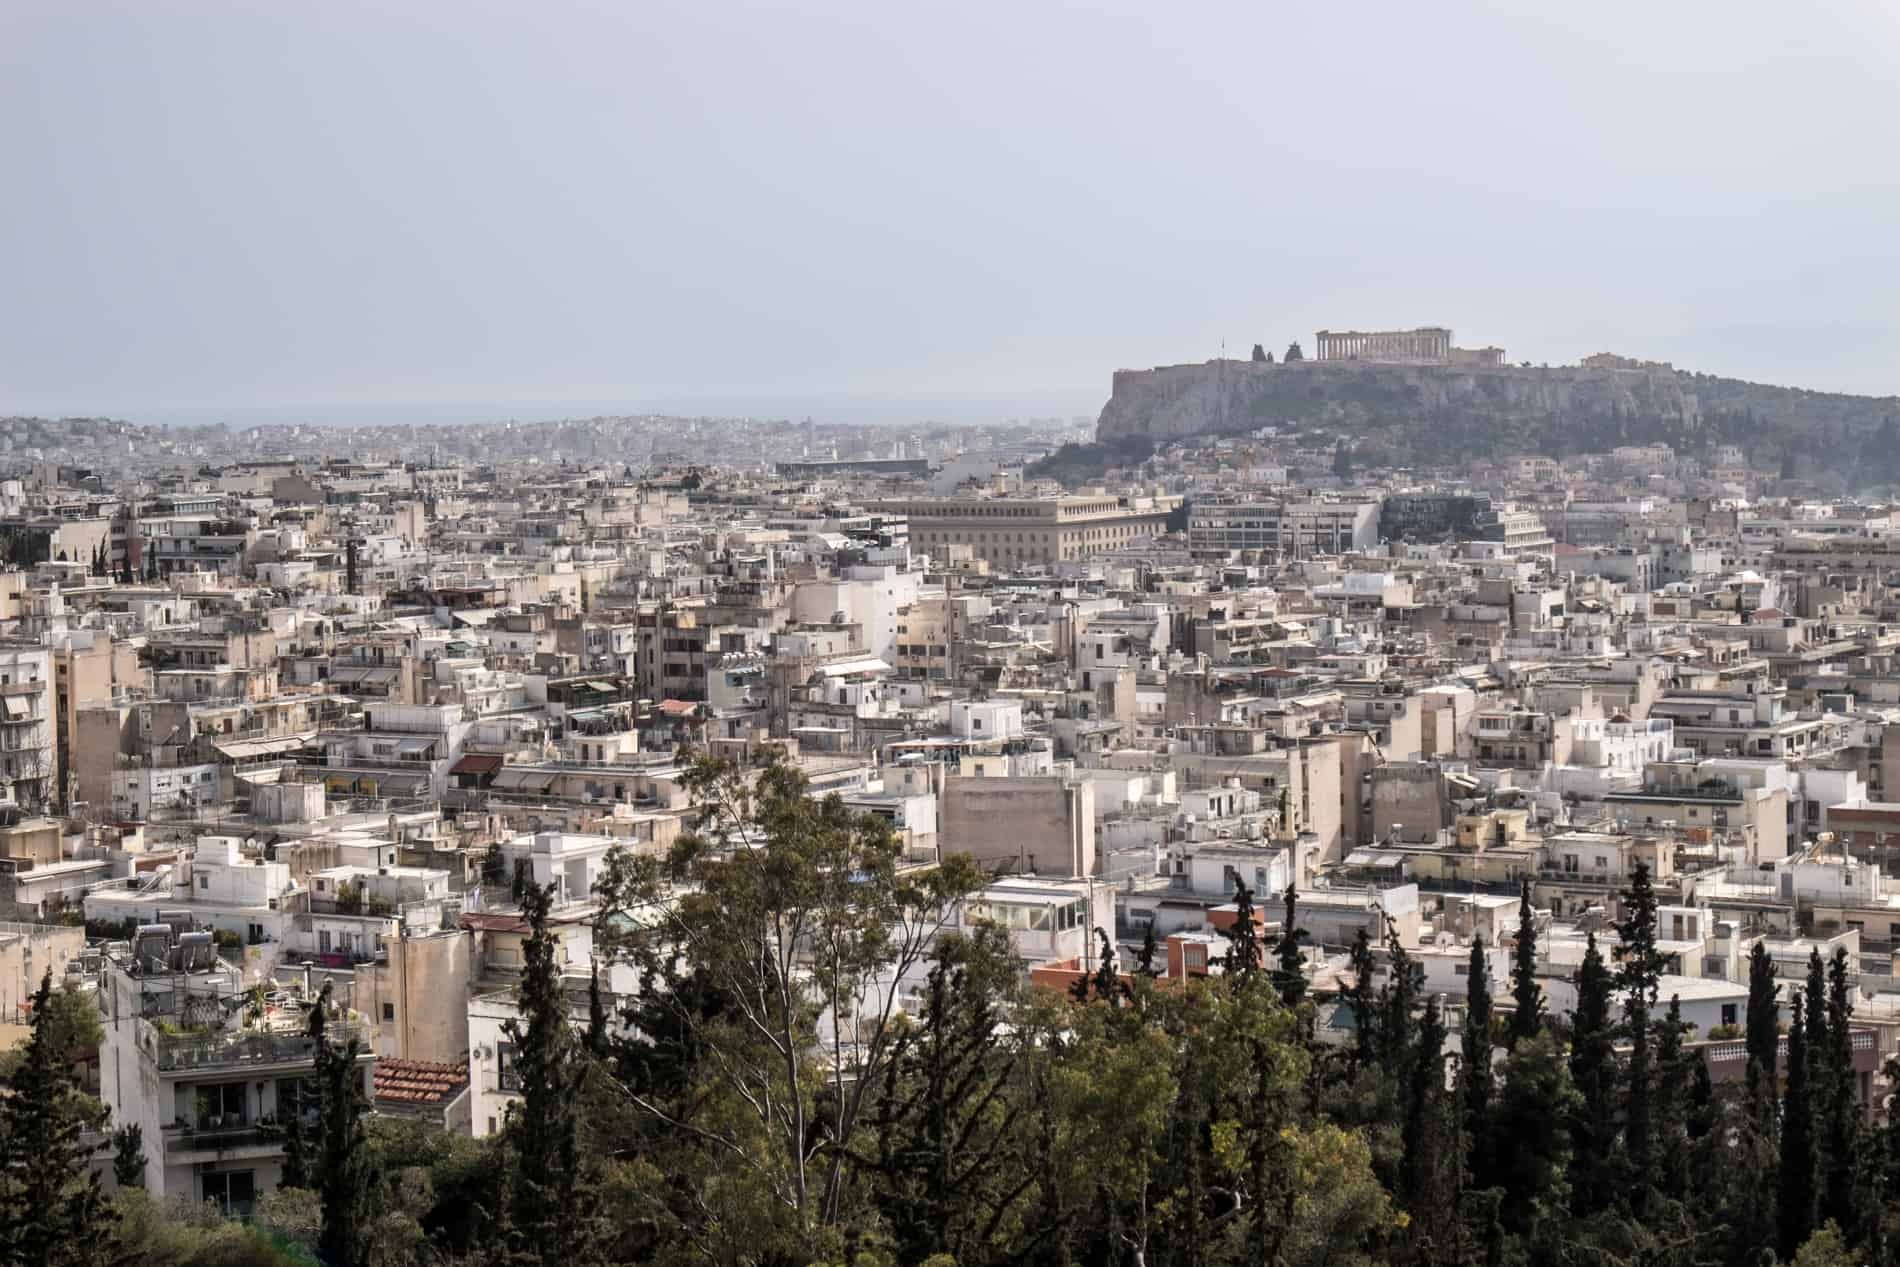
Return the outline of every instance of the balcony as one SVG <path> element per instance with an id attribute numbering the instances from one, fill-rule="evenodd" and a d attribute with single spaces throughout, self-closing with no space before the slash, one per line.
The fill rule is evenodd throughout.
<path id="1" fill-rule="evenodd" d="M 279 1032 L 248 1030 L 224 1031 L 207 1034 L 167 1034 L 153 1028 L 149 1048 L 159 1070 L 174 1071 L 302 1064 L 315 1060 L 315 1041 L 302 1032 Z M 355 1038 L 369 1051 L 370 1029 L 364 1022 L 331 1024 L 327 1032 L 331 1042 L 342 1045 Z"/>
<path id="2" fill-rule="evenodd" d="M 168 1157 L 183 1157 L 190 1159 L 192 1155 L 206 1153 L 222 1155 L 243 1151 L 259 1150 L 270 1152 L 282 1152 L 282 1128 L 255 1123 L 240 1123 L 215 1126 L 171 1126 L 163 1132 L 163 1150 Z"/>

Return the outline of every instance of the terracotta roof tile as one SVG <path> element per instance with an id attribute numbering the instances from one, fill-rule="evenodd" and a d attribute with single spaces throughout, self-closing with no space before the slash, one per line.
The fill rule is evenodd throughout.
<path id="1" fill-rule="evenodd" d="M 415 1060 L 381 1059 L 374 1067 L 374 1095 L 378 1101 L 425 1104 L 441 1104 L 453 1099 L 468 1085 L 469 1075 L 466 1065 Z"/>

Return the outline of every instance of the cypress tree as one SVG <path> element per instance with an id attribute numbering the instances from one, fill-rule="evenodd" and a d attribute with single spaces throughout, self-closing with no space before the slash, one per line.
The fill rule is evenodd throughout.
<path id="1" fill-rule="evenodd" d="M 311 1185 L 311 1155 L 307 1124 L 305 1118 L 306 1106 L 316 1104 L 318 1097 L 314 1078 L 297 1078 L 281 1083 L 277 1108 L 278 1131 L 283 1141 L 285 1156 L 279 1182 L 279 1187 L 308 1189 Z M 307 1020 L 306 1032 L 322 1041 L 323 1018 L 313 1009 Z"/>
<path id="2" fill-rule="evenodd" d="M 55 1036 L 57 1029 L 50 970 L 34 995 L 29 1038 L 0 1109 L 0 1262 L 66 1267 L 106 1260 L 113 1233 L 112 1214 L 102 1200 L 97 1179 L 90 1169 L 90 1149 L 82 1142 L 83 1117 L 73 1102 L 74 1083 L 68 1054 Z"/>
<path id="3" fill-rule="evenodd" d="M 1637 861 L 1629 887 L 1623 894 L 1627 916 L 1617 926 L 1621 941 L 1617 986 L 1623 991 L 1626 1022 L 1630 1043 L 1626 1074 L 1627 1081 L 1624 1139 L 1639 1209 L 1652 1176 L 1653 1110 L 1651 1013 L 1657 998 L 1663 959 L 1657 947 L 1657 903 L 1646 861 Z"/>
<path id="4" fill-rule="evenodd" d="M 1612 1157 L 1617 1111 L 1615 1096 L 1617 1078 L 1611 1017 L 1613 978 L 1604 961 L 1593 930 L 1588 934 L 1585 956 L 1576 979 L 1577 1001 L 1572 1017 L 1570 1071 L 1578 1096 L 1572 1120 L 1572 1170 L 1575 1210 L 1580 1214 L 1593 1214 L 1607 1208 L 1614 1200 L 1616 1188 Z"/>
<path id="5" fill-rule="evenodd" d="M 1747 1078 L 1751 1096 L 1775 1097 L 1778 1079 L 1779 1044 L 1776 970 L 1763 941 L 1758 939 L 1749 954 L 1749 990 L 1746 1019 Z"/>
<path id="6" fill-rule="evenodd" d="M 1256 924 L 1252 890 L 1243 882 L 1236 881 L 1235 905 L 1236 915 L 1234 925 L 1222 931 L 1229 943 L 1225 958 L 1225 969 L 1229 974 L 1250 973 L 1261 968 L 1262 953 Z"/>
<path id="7" fill-rule="evenodd" d="M 1463 1124 L 1468 1150 L 1468 1167 L 1473 1187 L 1481 1189 L 1493 1186 L 1491 1110 L 1493 1087 L 1491 1032 L 1493 1008 L 1484 941 L 1481 934 L 1472 940 L 1467 975 L 1467 1005 L 1462 1037 L 1460 1078 Z"/>
<path id="8" fill-rule="evenodd" d="M 530 927 L 519 990 L 520 1017 L 504 1022 L 504 1032 L 516 1046 L 516 1062 L 522 1097 L 510 1115 L 509 1134 L 516 1165 L 512 1188 L 512 1225 L 529 1258 L 546 1266 L 572 1267 L 588 1259 L 590 1214 L 583 1206 L 586 1185 L 580 1156 L 576 1104 L 582 1073 L 556 958 L 556 940 L 549 927 L 552 887 L 529 882 L 523 884 L 522 909 Z"/>
<path id="9" fill-rule="evenodd" d="M 1581 1107 L 1558 1036 L 1546 1030 L 1518 1044 L 1506 1057 L 1498 1107 L 1494 1116 L 1495 1136 L 1494 1150 L 1496 1177 L 1505 1194 L 1501 1210 L 1508 1230 L 1527 1235 L 1544 1215 L 1561 1213 L 1568 1205 L 1572 1151 L 1572 1122 Z"/>
<path id="10" fill-rule="evenodd" d="M 325 1032 L 325 1014 L 330 1006 L 330 986 L 326 984 L 311 1012 L 309 1032 L 315 1037 L 315 1079 L 321 1099 L 316 1179 L 321 1211 L 318 1248 L 324 1261 L 335 1264 L 355 1264 L 365 1261 L 368 1229 L 372 1217 L 376 1183 L 364 1122 L 369 1106 L 358 1061 L 362 1053 L 361 1042 L 353 1035 L 341 1046 L 330 1041 Z"/>
<path id="11" fill-rule="evenodd" d="M 1882 1158 L 1886 1168 L 1885 1187 L 1888 1192 L 1900 1192 L 1900 1095 L 1893 1095 L 1887 1102 L 1880 1132 Z M 1893 1057 L 1884 1062 L 1882 1071 L 1889 1085 L 1900 1087 L 1900 1057 Z"/>
<path id="12" fill-rule="evenodd" d="M 1159 975 L 1156 964 L 1159 952 L 1153 921 L 1151 919 L 1145 927 L 1142 944 L 1138 953 L 1137 968 L 1140 974 L 1147 977 L 1153 977 Z"/>
<path id="13" fill-rule="evenodd" d="M 1409 1068 L 1405 1072 L 1405 1113 L 1403 1117 L 1401 1171 L 1403 1192 L 1408 1205 L 1417 1211 L 1432 1182 L 1446 1166 L 1452 1152 L 1444 1140 L 1443 1115 L 1440 1111 L 1444 1090 L 1444 1046 L 1447 1034 L 1437 996 L 1433 994 L 1426 1002 Z"/>
<path id="14" fill-rule="evenodd" d="M 119 1189 L 144 1188 L 147 1159 L 142 1146 L 142 1125 L 132 1123 L 113 1132 L 114 1155 L 113 1168 L 115 1183 Z"/>
<path id="15" fill-rule="evenodd" d="M 1350 965 L 1353 971 L 1353 985 L 1347 990 L 1347 1001 L 1352 1013 L 1355 1027 L 1354 1062 L 1356 1067 L 1364 1067 L 1375 1055 L 1378 1030 L 1378 1004 L 1373 985 L 1375 965 L 1368 931 L 1362 926 L 1358 931 L 1350 953 Z"/>
<path id="16" fill-rule="evenodd" d="M 1815 1154 L 1809 1081 L 1808 1036 L 1805 1021 L 1806 997 L 1797 993 L 1793 1000 L 1793 1019 L 1788 1039 L 1787 1072 L 1780 1127 L 1779 1181 L 1777 1191 L 1777 1238 L 1782 1255 L 1790 1259 L 1813 1231 L 1815 1211 Z"/>
<path id="17" fill-rule="evenodd" d="M 1703 1064 L 1698 1057 L 1685 1052 L 1679 995 L 1672 995 L 1662 1022 L 1658 1025 L 1655 1052 L 1657 1078 L 1653 1100 L 1653 1136 L 1657 1163 L 1656 1186 L 1669 1198 L 1680 1201 L 1688 1195 L 1690 1146 L 1692 1137 L 1690 1094 L 1693 1077 L 1690 1063 Z"/>
<path id="18" fill-rule="evenodd" d="M 1400 941 L 1395 924 L 1388 920 L 1385 939 L 1389 960 L 1389 979 L 1380 991 L 1377 1012 L 1379 1024 L 1378 1051 L 1380 1059 L 1392 1076 L 1402 1084 L 1412 1066 L 1415 1030 L 1414 1010 L 1423 987 L 1423 969 Z"/>
<path id="19" fill-rule="evenodd" d="M 594 956 L 590 963 L 589 992 L 589 1016 L 585 1042 L 587 1053 L 596 1058 L 604 1058 L 608 1052 L 607 1014 L 600 986 L 599 956 Z"/>
<path id="20" fill-rule="evenodd" d="M 1510 1021 L 1509 1040 L 1512 1047 L 1521 1041 L 1535 1036 L 1542 1027 L 1543 994 L 1536 975 L 1536 929 L 1535 910 L 1531 903 L 1529 879 L 1521 881 L 1518 926 L 1513 956 L 1512 985 L 1514 1008 Z"/>
<path id="21" fill-rule="evenodd" d="M 1281 935 L 1276 944 L 1276 956 L 1278 964 L 1277 981 L 1282 1002 L 1289 1008 L 1296 1008 L 1304 1000 L 1307 984 L 1304 968 L 1306 961 L 1299 944 L 1308 937 L 1306 931 L 1297 927 L 1297 894 L 1295 886 L 1290 882 L 1285 891 Z"/>
<path id="22" fill-rule="evenodd" d="M 1851 1020 L 1853 1005 L 1846 948 L 1837 947 L 1828 966 L 1828 987 L 1826 1007 L 1826 1056 L 1818 1062 L 1827 1090 L 1822 1100 L 1826 1113 L 1819 1139 L 1822 1183 L 1821 1202 L 1822 1216 L 1849 1233 L 1858 1228 L 1861 1216 L 1856 1206 L 1856 1165 L 1860 1142 L 1860 1114 L 1852 1064 Z"/>
<path id="23" fill-rule="evenodd" d="M 1098 942 L 1098 963 L 1093 978 L 1095 998 L 1111 1007 L 1119 1007 L 1126 991 L 1116 970 L 1116 955 L 1108 935 L 1098 926 L 1095 931 Z"/>

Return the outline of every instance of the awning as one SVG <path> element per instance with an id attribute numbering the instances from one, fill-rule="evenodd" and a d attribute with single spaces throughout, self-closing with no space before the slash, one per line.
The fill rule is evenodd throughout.
<path id="1" fill-rule="evenodd" d="M 1345 860 L 1345 865 L 1357 867 L 1387 867 L 1401 865 L 1403 858 L 1402 854 L 1370 849 L 1359 849 L 1351 852 Z"/>
<path id="2" fill-rule="evenodd" d="M 431 753 L 439 741 L 434 738 L 405 738 L 398 741 L 397 752 L 402 755 L 409 755 L 414 754 L 425 755 Z"/>
<path id="3" fill-rule="evenodd" d="M 346 684 L 383 684 L 394 683 L 399 678 L 400 670 L 395 667 L 384 667 L 349 665 L 332 667 L 329 680 L 335 683 Z"/>
<path id="4" fill-rule="evenodd" d="M 450 774 L 479 776 L 493 774 L 502 768 L 504 760 L 500 755 L 490 754 L 467 754 L 452 765 L 450 769 Z"/>
<path id="5" fill-rule="evenodd" d="M 878 657 L 860 657 L 854 659 L 823 665 L 819 670 L 824 676 L 831 677 L 857 674 L 889 672 L 891 666 Z"/>
<path id="6" fill-rule="evenodd" d="M 550 788 L 558 776 L 558 772 L 528 767 L 503 768 L 497 773 L 493 785 L 494 789 L 500 791 L 518 791 L 541 792 Z"/>
<path id="7" fill-rule="evenodd" d="M 7 695 L 0 697 L 0 707 L 4 707 L 4 714 L 7 719 L 21 719 L 28 716 L 28 709 L 26 700 L 20 696 Z"/>
<path id="8" fill-rule="evenodd" d="M 227 758 L 236 761 L 276 755 L 306 747 L 315 737 L 317 732 L 311 731 L 273 737 L 217 742 L 212 745 L 216 751 Z"/>

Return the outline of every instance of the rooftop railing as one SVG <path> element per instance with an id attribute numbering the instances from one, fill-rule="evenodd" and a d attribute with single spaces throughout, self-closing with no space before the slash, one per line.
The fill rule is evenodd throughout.
<path id="1" fill-rule="evenodd" d="M 316 1041 L 305 1033 L 246 1030 L 225 1031 L 209 1034 L 169 1034 L 154 1030 L 153 1053 L 158 1069 L 168 1071 L 282 1064 L 313 1060 L 316 1052 Z M 370 1031 L 366 1023 L 334 1023 L 325 1032 L 331 1043 L 344 1046 L 354 1037 L 368 1050 Z"/>

